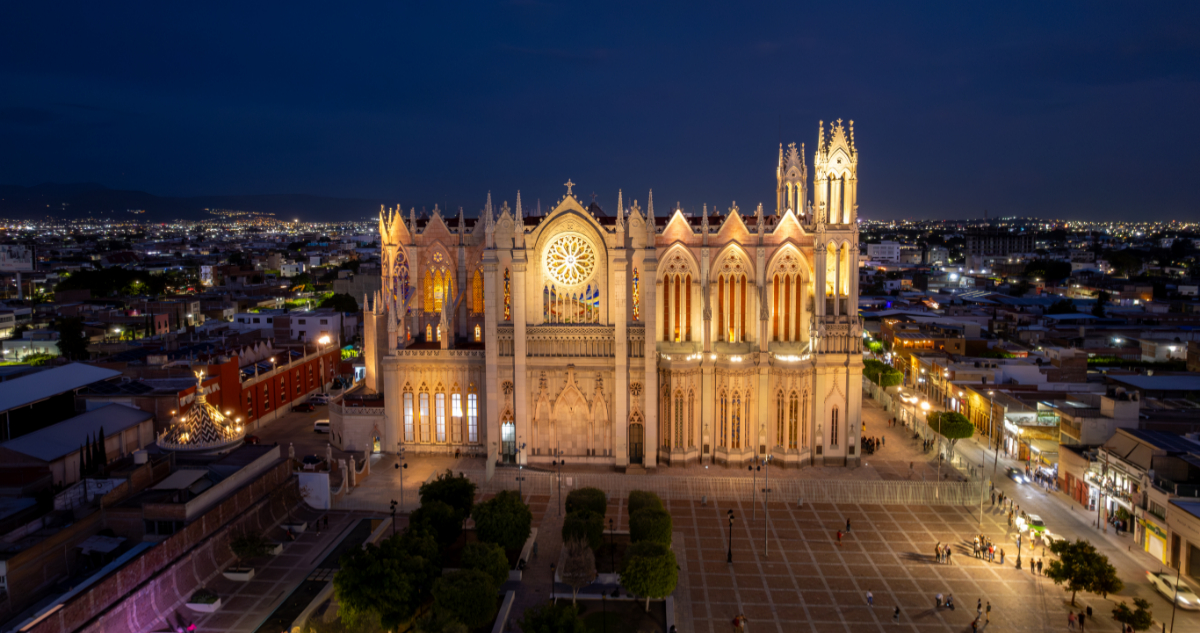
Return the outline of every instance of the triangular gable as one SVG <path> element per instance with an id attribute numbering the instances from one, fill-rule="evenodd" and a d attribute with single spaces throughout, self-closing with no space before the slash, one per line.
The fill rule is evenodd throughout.
<path id="1" fill-rule="evenodd" d="M 735 212 L 726 215 L 716 234 L 716 241 L 720 242 L 729 240 L 745 242 L 751 233 L 748 227 L 742 219 L 740 213 Z"/>
<path id="2" fill-rule="evenodd" d="M 686 241 L 690 242 L 696 235 L 687 219 L 683 214 L 681 210 L 676 209 L 668 219 L 667 223 L 662 233 L 663 239 L 667 242 L 682 241 Z"/>

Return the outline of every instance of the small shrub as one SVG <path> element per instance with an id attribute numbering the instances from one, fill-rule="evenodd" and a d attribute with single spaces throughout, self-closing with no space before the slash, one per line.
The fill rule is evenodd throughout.
<path id="1" fill-rule="evenodd" d="M 589 510 L 597 514 L 602 518 L 606 515 L 607 503 L 607 498 L 605 493 L 601 490 L 596 488 L 589 487 L 574 490 L 569 493 L 566 498 L 565 503 L 566 512 L 570 513 L 575 511 L 584 509 Z"/>
<path id="2" fill-rule="evenodd" d="M 473 542 L 467 544 L 463 549 L 461 556 L 461 561 L 463 569 L 473 569 L 481 571 L 492 577 L 498 587 L 507 580 L 509 569 L 508 560 L 503 549 L 498 544 L 481 542 Z"/>
<path id="3" fill-rule="evenodd" d="M 646 491 L 634 490 L 629 493 L 627 504 L 627 510 L 630 516 L 639 510 L 645 508 L 650 508 L 665 509 L 664 504 L 656 493 Z"/>
<path id="4" fill-rule="evenodd" d="M 472 512 L 479 540 L 497 544 L 507 551 L 520 549 L 531 534 L 532 513 L 516 491 L 502 491 L 491 499 L 476 506 Z"/>
<path id="5" fill-rule="evenodd" d="M 214 592 L 206 588 L 200 588 L 193 593 L 189 599 L 189 602 L 195 604 L 213 604 L 219 600 L 219 596 Z"/>
<path id="6" fill-rule="evenodd" d="M 579 617 L 578 607 L 562 602 L 542 605 L 526 609 L 522 618 L 518 622 L 520 629 L 523 633 L 586 633 L 584 623 Z"/>
<path id="7" fill-rule="evenodd" d="M 562 538 L 564 543 L 577 539 L 585 541 L 591 549 L 598 549 L 603 545 L 604 521 L 603 516 L 587 509 L 580 509 L 569 513 L 564 520 L 562 531 Z"/>
<path id="8" fill-rule="evenodd" d="M 487 573 L 477 570 L 460 570 L 439 578 L 433 585 L 434 608 L 437 613 L 457 619 L 471 630 L 485 625 L 492 621 L 496 613 L 496 596 L 498 587 Z"/>
<path id="9" fill-rule="evenodd" d="M 671 515 L 666 510 L 651 508 L 642 508 L 630 516 L 630 540 L 634 543 L 645 541 L 651 541 L 670 546 L 673 528 Z"/>
<path id="10" fill-rule="evenodd" d="M 240 568 L 244 560 L 267 555 L 271 551 L 272 544 L 259 532 L 247 531 L 233 537 L 230 541 L 229 546 L 231 551 L 237 559 L 235 566 Z"/>

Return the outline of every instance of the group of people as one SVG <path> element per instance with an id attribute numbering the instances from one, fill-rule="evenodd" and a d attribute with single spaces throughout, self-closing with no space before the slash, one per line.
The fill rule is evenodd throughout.
<path id="1" fill-rule="evenodd" d="M 939 542 L 935 546 L 935 561 L 938 563 L 951 563 L 951 549 L 949 545 L 943 545 Z"/>
<path id="2" fill-rule="evenodd" d="M 973 554 L 976 558 L 985 560 L 989 562 L 994 562 L 996 558 L 997 552 L 999 553 L 1000 563 L 1004 564 L 1004 551 L 1001 547 L 998 551 L 994 544 L 989 537 L 981 534 L 974 537 L 973 550 Z"/>
<path id="3" fill-rule="evenodd" d="M 874 453 L 878 449 L 885 445 L 885 438 L 879 437 L 863 437 L 860 441 L 861 448 L 863 453 L 869 455 Z"/>

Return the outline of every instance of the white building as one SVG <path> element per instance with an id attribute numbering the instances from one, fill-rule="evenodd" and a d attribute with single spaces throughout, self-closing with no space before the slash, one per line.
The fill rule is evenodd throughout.
<path id="1" fill-rule="evenodd" d="M 867 244 L 867 251 L 868 259 L 872 261 L 896 263 L 900 262 L 901 248 L 899 243 L 892 241 L 885 241 L 878 244 Z"/>

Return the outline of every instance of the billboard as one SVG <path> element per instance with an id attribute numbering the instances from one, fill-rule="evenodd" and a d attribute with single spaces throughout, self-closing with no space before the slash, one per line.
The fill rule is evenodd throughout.
<path id="1" fill-rule="evenodd" d="M 34 253 L 31 247 L 20 245 L 0 245 L 0 272 L 32 272 L 34 269 Z"/>

